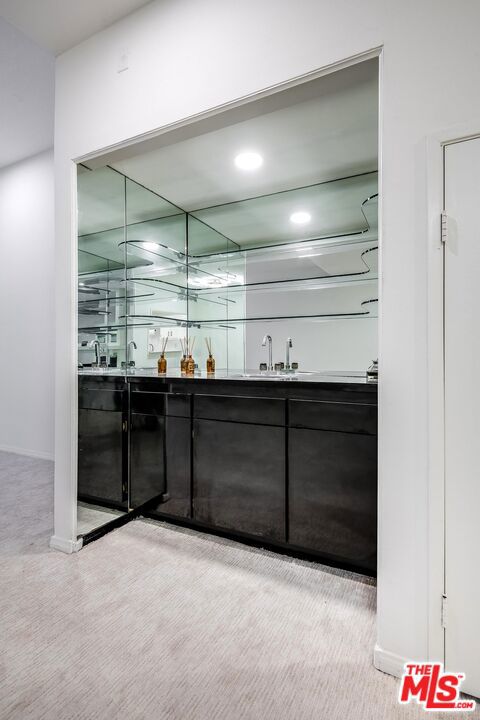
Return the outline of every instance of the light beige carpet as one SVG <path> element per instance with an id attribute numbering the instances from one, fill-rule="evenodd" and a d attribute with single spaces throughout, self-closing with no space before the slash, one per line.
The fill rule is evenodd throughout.
<path id="1" fill-rule="evenodd" d="M 0 453 L 1 535 L 0 652 L 0 719 L 17 720 L 358 720 L 371 719 L 390 720 L 426 717 L 423 709 L 397 705 L 398 681 L 373 669 L 372 654 L 375 638 L 375 588 L 373 582 L 358 576 L 248 548 L 238 544 L 150 522 L 138 520 L 85 547 L 78 555 L 67 556 L 47 548 L 51 532 L 52 464 Z"/>

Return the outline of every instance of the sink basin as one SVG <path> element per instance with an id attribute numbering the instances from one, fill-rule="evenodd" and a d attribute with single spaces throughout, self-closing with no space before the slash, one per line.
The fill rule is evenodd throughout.
<path id="1" fill-rule="evenodd" d="M 288 373 L 277 372 L 279 373 L 271 372 L 243 373 L 229 375 L 230 378 L 235 379 L 250 379 L 273 380 L 278 380 L 289 381 L 298 379 L 302 376 L 314 375 L 314 372 L 306 372 L 299 371 Z"/>

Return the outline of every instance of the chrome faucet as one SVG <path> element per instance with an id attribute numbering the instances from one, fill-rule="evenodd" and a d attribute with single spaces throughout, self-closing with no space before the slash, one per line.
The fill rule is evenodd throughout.
<path id="1" fill-rule="evenodd" d="M 131 351 L 130 353 L 131 348 L 135 349 L 136 351 L 137 347 L 137 344 L 133 340 L 128 343 L 127 350 L 127 366 L 134 366 L 134 360 L 130 359 L 131 355 Z"/>
<path id="2" fill-rule="evenodd" d="M 267 368 L 269 371 L 273 370 L 272 353 L 272 337 L 268 334 L 266 334 L 263 339 L 262 343 L 262 347 L 266 347 L 268 342 L 268 364 Z"/>
<path id="3" fill-rule="evenodd" d="M 293 348 L 292 340 L 289 336 L 286 341 L 286 355 L 285 368 L 287 372 L 291 369 L 290 366 L 290 348 Z"/>
<path id="4" fill-rule="evenodd" d="M 98 340 L 94 340 L 90 343 L 90 347 L 94 348 L 95 352 L 95 363 L 97 367 L 100 367 L 100 343 Z"/>

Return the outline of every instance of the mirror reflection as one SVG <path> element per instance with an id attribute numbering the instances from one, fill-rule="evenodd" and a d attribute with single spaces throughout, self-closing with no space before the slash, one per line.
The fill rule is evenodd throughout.
<path id="1" fill-rule="evenodd" d="M 128 468 L 119 466 L 118 445 L 126 442 L 124 376 L 131 375 L 227 377 L 299 378 L 303 373 L 364 374 L 377 356 L 378 253 L 377 64 L 375 60 L 304 84 L 255 103 L 236 121 L 196 134 L 192 125 L 188 136 L 135 155 L 132 151 L 108 164 L 78 165 L 78 366 L 80 376 L 95 376 L 95 388 L 81 392 L 79 411 L 78 534 L 85 535 L 129 510 Z M 101 386 L 104 376 L 119 377 L 116 391 Z"/>

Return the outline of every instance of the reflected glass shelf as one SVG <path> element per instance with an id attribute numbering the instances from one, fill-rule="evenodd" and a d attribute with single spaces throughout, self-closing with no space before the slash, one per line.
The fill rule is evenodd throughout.
<path id="1" fill-rule="evenodd" d="M 252 335 L 266 333 L 270 323 L 288 323 L 281 331 L 298 338 L 312 333 L 309 324 L 376 319 L 378 274 L 377 173 L 371 172 L 190 211 L 181 208 L 113 170 L 89 171 L 79 184 L 85 191 L 79 198 L 78 279 L 78 327 L 80 362 L 86 362 L 94 356 L 97 339 L 101 345 L 101 354 L 121 366 L 133 351 L 138 362 L 156 363 L 157 346 L 166 335 L 171 336 L 179 348 L 179 338 L 196 336 L 197 362 L 204 363 L 204 337 L 213 336 L 216 346 L 217 366 L 241 366 L 245 361 L 245 348 Z M 289 216 L 300 208 L 311 212 L 311 223 L 295 227 Z M 366 335 L 375 331 L 365 325 Z M 257 327 L 249 331 L 249 323 Z"/>
<path id="2" fill-rule="evenodd" d="M 181 209 L 161 198 L 169 207 L 169 212 L 140 220 L 130 212 L 126 223 L 120 222 L 114 227 L 104 227 L 96 232 L 78 233 L 79 250 L 87 251 L 94 246 L 101 256 L 101 248 L 111 249 L 115 246 L 121 254 L 123 243 L 130 244 L 140 250 L 155 244 L 166 253 L 182 258 L 200 259 L 218 255 L 224 256 L 255 253 L 312 242 L 318 244 L 352 242 L 355 238 L 360 242 L 368 235 L 375 239 L 377 230 L 377 189 L 378 176 L 377 171 L 315 184 L 191 211 Z M 300 201 L 312 208 L 312 225 L 303 230 L 289 222 L 289 213 L 297 208 Z M 130 188 L 137 184 L 128 180 Z M 186 237 L 188 233 L 188 252 Z"/>
<path id="3" fill-rule="evenodd" d="M 189 231 L 188 236 L 189 257 L 198 258 L 220 254 L 250 253 L 293 244 L 334 240 L 341 242 L 353 236 L 377 235 L 377 191 L 378 175 L 376 171 L 346 178 L 329 181 L 223 204 L 188 212 Z M 225 248 L 224 240 L 213 247 L 211 242 L 205 253 L 205 243 L 196 242 L 194 229 L 190 224 L 198 219 L 202 221 L 216 233 L 236 244 L 237 248 Z M 300 207 L 308 207 L 310 218 L 305 226 L 295 224 L 289 219 Z"/>
<path id="4" fill-rule="evenodd" d="M 345 252 L 339 261 L 333 254 L 309 256 L 309 260 L 296 257 L 297 263 L 293 261 L 277 263 L 271 259 L 267 268 L 251 265 L 240 272 L 229 272 L 224 268 L 218 268 L 218 276 L 212 273 L 201 275 L 193 271 L 189 265 L 187 284 L 180 284 L 178 277 L 168 281 L 165 277 L 147 276 L 129 278 L 128 282 L 152 288 L 170 288 L 172 292 L 184 294 L 188 291 L 188 296 L 204 297 L 218 293 L 231 293 L 245 291 L 249 292 L 271 290 L 277 286 L 286 289 L 315 289 L 329 285 L 349 284 L 353 282 L 378 279 L 376 264 L 377 246 L 371 246 L 361 252 L 357 251 L 354 260 Z M 349 264 L 359 269 L 349 272 L 331 272 Z M 310 259 L 323 258 L 321 267 Z M 282 277 L 289 272 L 292 277 Z M 350 254 L 352 256 L 352 250 L 349 246 Z M 223 276 L 219 275 L 223 269 Z"/>
<path id="5" fill-rule="evenodd" d="M 378 299 L 371 299 L 361 303 L 361 310 L 353 312 L 346 312 L 316 313 L 301 315 L 286 314 L 282 315 L 266 315 L 251 317 L 201 318 L 183 318 L 168 316 L 155 316 L 138 314 L 125 317 L 125 322 L 113 324 L 101 324 L 97 326 L 90 326 L 79 329 L 80 333 L 91 334 L 108 333 L 130 328 L 178 327 L 191 328 L 198 328 L 205 327 L 217 329 L 236 329 L 236 325 L 241 325 L 249 323 L 296 321 L 304 322 L 309 321 L 331 321 L 336 320 L 371 319 L 377 317 L 376 307 Z"/>
<path id="6" fill-rule="evenodd" d="M 301 314 L 285 312 L 279 308 L 278 312 L 272 313 L 260 312 L 254 315 L 234 315 L 234 308 L 232 312 L 226 312 L 224 316 L 206 317 L 199 312 L 197 317 L 193 312 L 189 307 L 188 318 L 183 317 L 176 317 L 172 315 L 149 315 L 138 313 L 126 315 L 127 322 L 134 320 L 161 324 L 168 322 L 185 325 L 206 325 L 224 323 L 246 323 L 270 320 L 272 321 L 289 319 L 304 320 L 326 317 L 350 317 L 348 318 L 371 316 L 376 312 L 378 299 L 373 296 L 365 300 L 357 301 L 353 300 L 347 303 L 351 307 L 346 307 L 340 312 L 325 311 L 319 312 L 305 312 Z M 279 304 L 274 299 L 273 303 L 277 309 Z M 225 308 L 230 311 L 233 309 L 227 304 Z"/>
<path id="7" fill-rule="evenodd" d="M 245 287 L 258 283 L 245 281 L 246 270 L 243 251 L 237 251 L 234 263 L 229 255 L 219 255 L 213 262 L 210 256 L 206 259 L 189 262 L 171 257 L 159 251 L 138 247 L 140 254 L 123 264 L 105 257 L 79 251 L 79 276 L 83 279 L 91 277 L 94 282 L 113 280 L 117 279 L 122 281 L 124 277 L 123 271 L 128 270 L 127 281 L 158 282 L 168 283 L 182 289 L 190 288 L 199 291 L 219 287 Z M 250 262 L 248 268 L 250 277 L 258 264 L 260 270 L 262 261 L 267 261 L 271 268 L 277 267 L 279 275 L 287 269 L 295 277 L 280 277 L 266 281 L 270 283 L 282 283 L 315 279 L 319 280 L 328 274 L 319 275 L 319 266 L 317 258 L 324 260 L 323 265 L 332 263 L 332 256 L 349 255 L 353 258 L 352 265 L 361 266 L 357 271 L 337 272 L 333 275 L 338 278 L 359 275 L 366 275 L 373 267 L 369 262 L 373 252 L 379 250 L 373 238 L 362 238 L 357 242 L 349 239 L 348 243 L 332 244 L 325 246 L 307 241 L 309 246 L 303 247 L 298 243 L 288 246 L 280 246 L 280 250 L 277 254 L 272 247 L 266 248 L 254 255 L 249 256 Z M 218 265 L 218 261 L 226 258 L 227 264 Z M 162 262 L 161 267 L 157 263 L 159 258 Z"/>
<path id="8" fill-rule="evenodd" d="M 104 232 L 124 229 L 126 216 L 128 225 L 132 225 L 184 214 L 182 209 L 157 193 L 130 179 L 120 172 L 108 166 L 92 170 L 85 165 L 78 165 L 77 184 L 79 198 L 78 229 L 79 238 L 84 238 Z M 127 208 L 125 201 L 128 200 Z"/>

